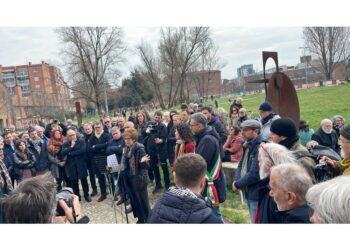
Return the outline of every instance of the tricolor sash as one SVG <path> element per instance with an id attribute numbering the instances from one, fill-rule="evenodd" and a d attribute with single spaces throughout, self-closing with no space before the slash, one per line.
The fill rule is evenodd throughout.
<path id="1" fill-rule="evenodd" d="M 220 171 L 221 161 L 220 154 L 218 154 L 218 157 L 210 173 L 207 170 L 206 174 L 206 178 L 208 182 L 207 193 L 207 197 L 211 199 L 213 205 L 217 205 L 219 204 L 219 200 L 216 188 L 214 185 L 214 181 L 218 179 Z"/>

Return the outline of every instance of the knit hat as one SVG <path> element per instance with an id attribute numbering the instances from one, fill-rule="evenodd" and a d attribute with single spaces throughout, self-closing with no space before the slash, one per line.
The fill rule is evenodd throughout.
<path id="1" fill-rule="evenodd" d="M 259 110 L 264 111 L 272 111 L 272 104 L 270 102 L 266 101 L 264 102 L 259 106 Z"/>
<path id="2" fill-rule="evenodd" d="M 350 140 L 350 123 L 347 124 L 343 127 L 340 129 L 340 135 L 342 135 L 345 139 Z"/>
<path id="3" fill-rule="evenodd" d="M 297 133 L 297 128 L 294 121 L 292 119 L 288 118 L 281 118 L 276 120 L 271 123 L 270 131 L 280 136 L 284 136 L 288 138 L 291 137 L 295 136 Z"/>

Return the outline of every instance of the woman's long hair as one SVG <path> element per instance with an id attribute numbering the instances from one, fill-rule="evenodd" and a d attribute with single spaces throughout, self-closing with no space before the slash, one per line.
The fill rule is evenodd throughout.
<path id="1" fill-rule="evenodd" d="M 187 143 L 189 142 L 193 142 L 194 140 L 192 132 L 189 126 L 189 124 L 181 122 L 181 123 L 176 126 L 176 130 L 177 130 L 181 139 Z"/>

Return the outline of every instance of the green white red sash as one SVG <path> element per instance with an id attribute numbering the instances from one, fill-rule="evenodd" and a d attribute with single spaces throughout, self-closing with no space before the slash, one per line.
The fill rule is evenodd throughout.
<path id="1" fill-rule="evenodd" d="M 217 205 L 219 204 L 219 200 L 216 188 L 214 185 L 214 181 L 218 179 L 221 167 L 221 161 L 220 154 L 218 154 L 218 157 L 210 173 L 207 170 L 206 174 L 206 178 L 208 182 L 207 193 L 207 197 L 211 199 L 213 205 Z"/>

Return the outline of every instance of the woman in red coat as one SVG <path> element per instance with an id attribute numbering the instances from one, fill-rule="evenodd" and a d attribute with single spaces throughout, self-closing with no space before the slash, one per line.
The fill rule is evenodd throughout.
<path id="1" fill-rule="evenodd" d="M 185 123 L 181 122 L 180 124 L 176 126 L 175 133 L 176 139 L 175 154 L 174 161 L 172 167 L 173 172 L 175 169 L 175 162 L 177 158 L 187 153 L 194 153 L 195 149 L 194 138 L 188 123 Z"/>
<path id="2" fill-rule="evenodd" d="M 243 153 L 243 149 L 242 142 L 244 140 L 241 134 L 241 131 L 239 127 L 235 126 L 231 126 L 229 135 L 226 142 L 223 146 L 223 147 L 225 154 L 223 161 L 230 162 L 239 162 L 241 158 Z"/>

